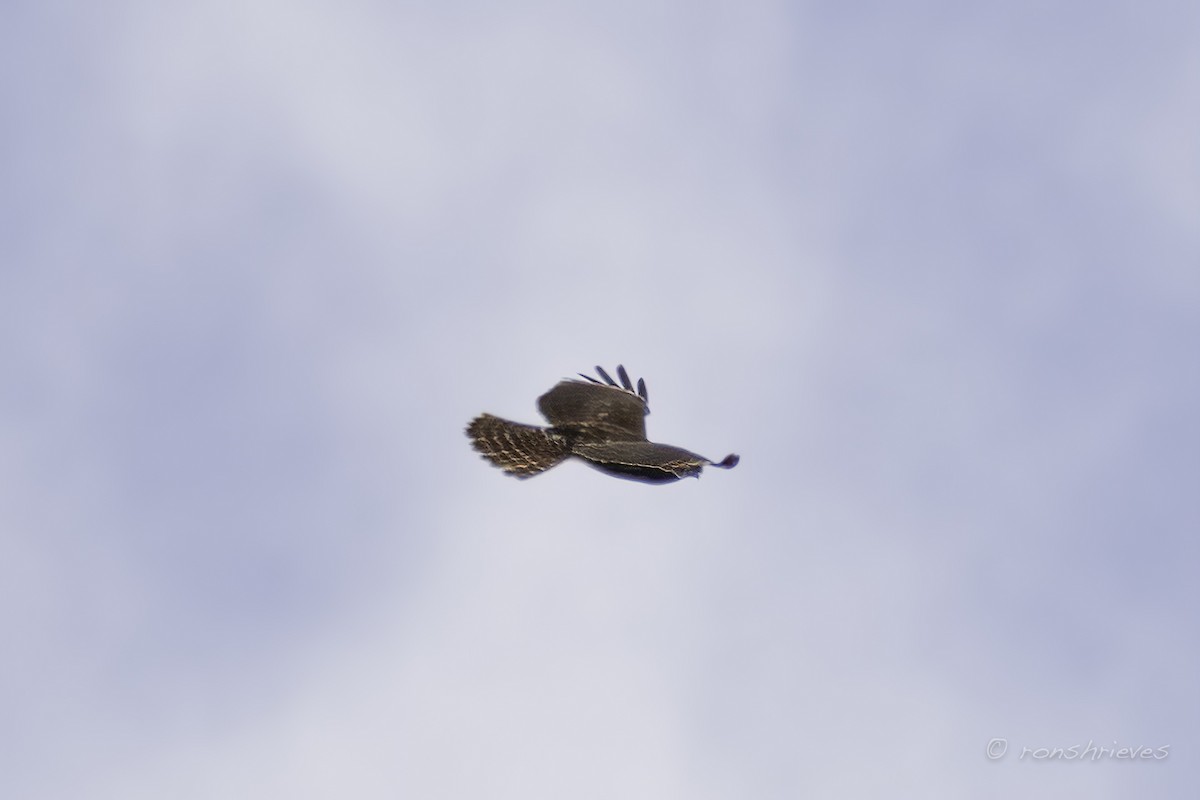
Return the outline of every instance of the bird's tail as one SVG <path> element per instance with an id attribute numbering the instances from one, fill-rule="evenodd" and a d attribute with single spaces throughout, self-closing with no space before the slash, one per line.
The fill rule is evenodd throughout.
<path id="1" fill-rule="evenodd" d="M 473 420 L 466 429 L 466 433 L 471 440 L 472 446 L 485 458 L 508 473 L 522 479 L 534 476 L 557 465 L 571 454 L 570 445 L 565 438 L 545 428 L 516 423 L 487 414 L 483 414 Z"/>

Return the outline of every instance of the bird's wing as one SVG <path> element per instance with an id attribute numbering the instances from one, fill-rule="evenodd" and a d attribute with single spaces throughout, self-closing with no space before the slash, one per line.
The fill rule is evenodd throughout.
<path id="1" fill-rule="evenodd" d="M 648 412 L 644 382 L 640 381 L 636 392 L 623 367 L 618 367 L 618 373 L 624 386 L 618 385 L 602 368 L 597 368 L 598 373 L 607 380 L 605 384 L 583 375 L 587 381 L 563 380 L 538 399 L 538 408 L 552 425 L 576 429 L 583 435 L 584 440 L 601 441 L 644 441 L 646 437 L 644 417 Z"/>
<path id="2" fill-rule="evenodd" d="M 642 441 L 631 441 L 575 445 L 573 453 L 598 469 L 614 476 L 650 483 L 664 483 L 690 476 L 698 477 L 703 467 L 712 463 L 709 459 L 678 447 Z"/>

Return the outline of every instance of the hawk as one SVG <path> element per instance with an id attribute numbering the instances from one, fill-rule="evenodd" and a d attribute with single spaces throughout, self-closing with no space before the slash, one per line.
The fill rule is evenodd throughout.
<path id="1" fill-rule="evenodd" d="M 648 395 L 644 380 L 638 379 L 636 391 L 623 365 L 616 367 L 620 385 L 599 365 L 595 369 L 604 382 L 580 373 L 582 381 L 571 379 L 561 381 L 537 400 L 538 408 L 551 425 L 547 428 L 513 422 L 485 413 L 475 418 L 465 430 L 474 448 L 486 459 L 516 478 L 525 479 L 541 473 L 574 456 L 593 467 L 612 476 L 649 483 L 666 483 L 690 476 L 698 477 L 705 465 L 729 469 L 739 464 L 739 456 L 731 453 L 718 463 L 678 447 L 647 441 L 644 417 L 649 414 Z"/>

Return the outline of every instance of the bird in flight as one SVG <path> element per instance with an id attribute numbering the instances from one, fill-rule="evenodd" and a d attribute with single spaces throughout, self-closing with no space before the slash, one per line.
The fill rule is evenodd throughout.
<path id="1" fill-rule="evenodd" d="M 550 424 L 549 428 L 517 423 L 485 413 L 475 418 L 465 430 L 473 446 L 483 457 L 520 480 L 537 475 L 573 456 L 603 472 L 616 477 L 649 483 L 666 483 L 690 476 L 698 477 L 705 465 L 729 469 L 737 465 L 740 457 L 734 453 L 717 462 L 678 447 L 650 442 L 646 437 L 644 417 L 649 414 L 648 395 L 644 380 L 638 379 L 636 391 L 623 365 L 616 367 L 620 385 L 600 366 L 595 369 L 604 382 L 580 373 L 582 380 L 564 379 L 539 398 L 536 405 Z"/>

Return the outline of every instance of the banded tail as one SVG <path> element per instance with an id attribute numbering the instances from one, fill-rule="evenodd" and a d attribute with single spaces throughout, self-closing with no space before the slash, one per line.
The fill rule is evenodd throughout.
<path id="1" fill-rule="evenodd" d="M 471 422 L 466 430 L 473 446 L 483 457 L 510 474 L 522 479 L 528 478 L 552 468 L 571 455 L 570 445 L 565 438 L 545 428 L 516 423 L 488 414 L 482 414 Z"/>

